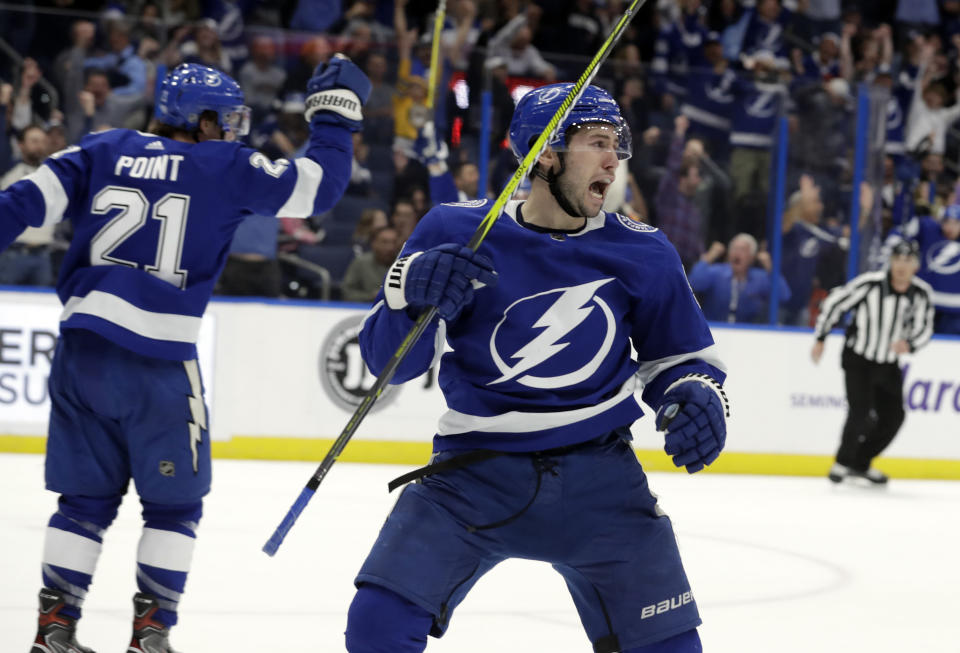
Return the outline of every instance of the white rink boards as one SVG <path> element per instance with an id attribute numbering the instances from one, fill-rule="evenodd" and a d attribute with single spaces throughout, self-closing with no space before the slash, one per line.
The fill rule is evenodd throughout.
<path id="1" fill-rule="evenodd" d="M 211 418 L 214 456 L 235 458 L 320 459 L 348 420 L 356 403 L 374 379 L 364 367 L 354 338 L 366 309 L 359 305 L 278 301 L 213 301 L 204 320 L 199 349 Z M 842 337 L 831 335 L 820 366 L 811 363 L 812 330 L 712 326 L 720 355 L 730 371 L 726 390 L 732 404 L 725 455 L 715 465 L 722 472 L 824 474 L 837 445 L 846 410 L 840 355 Z M 906 422 L 880 464 L 888 473 L 912 477 L 960 479 L 960 338 L 939 337 L 913 357 L 906 358 L 905 388 Z M 0 451 L 42 452 L 47 412 L 44 385 L 57 329 L 58 301 L 52 293 L 0 292 Z M 422 463 L 429 457 L 429 442 L 444 407 L 434 373 L 430 373 L 385 393 L 361 425 L 345 456 L 358 462 Z M 654 432 L 649 414 L 634 425 L 637 446 L 645 463 L 661 470 L 669 465 L 661 452 L 662 436 Z"/>

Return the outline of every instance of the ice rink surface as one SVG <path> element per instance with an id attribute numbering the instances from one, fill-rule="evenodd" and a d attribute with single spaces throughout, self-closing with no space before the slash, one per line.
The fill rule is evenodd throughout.
<path id="1" fill-rule="evenodd" d="M 832 486 L 826 479 L 651 473 L 650 485 L 673 522 L 704 624 L 700 630 L 706 653 L 960 653 L 960 483 L 893 479 L 887 489 Z M 387 495 L 386 483 L 409 467 L 337 463 L 273 559 L 260 550 L 315 468 L 315 463 L 214 461 L 214 488 L 206 503 L 191 575 L 171 642 L 181 653 L 266 653 L 294 651 L 342 651 L 345 614 L 353 593 L 352 579 L 397 495 Z M 591 650 L 561 578 L 547 565 L 528 561 L 507 561 L 483 578 L 456 612 L 447 636 L 430 642 L 427 651 L 466 653 L 586 653 Z M 42 456 L 0 453 L 0 543 L 0 653 L 27 653 L 34 631 L 44 526 L 55 506 L 55 496 L 42 488 Z M 123 652 L 129 639 L 136 545 L 140 530 L 139 503 L 129 494 L 107 538 L 79 631 L 80 641 L 100 653 Z"/>

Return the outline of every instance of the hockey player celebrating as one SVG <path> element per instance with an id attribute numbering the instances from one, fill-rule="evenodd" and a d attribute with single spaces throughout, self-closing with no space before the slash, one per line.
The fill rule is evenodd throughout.
<path id="1" fill-rule="evenodd" d="M 721 385 L 725 378 L 710 331 L 690 289 L 676 251 L 658 230 L 601 209 L 605 192 L 616 176 L 620 160 L 631 156 L 630 133 L 612 96 L 591 85 L 582 95 L 535 166 L 529 200 L 509 203 L 476 254 L 465 246 L 489 209 L 486 200 L 436 206 L 421 220 L 394 265 L 359 337 L 364 358 L 375 373 L 383 368 L 425 306 L 437 306 L 438 316 L 398 369 L 393 382 L 402 383 L 427 371 L 446 339 L 454 351 L 443 354 L 438 379 L 449 409 L 440 419 L 431 464 L 397 480 L 421 480 L 405 488 L 356 579 L 358 589 L 349 611 L 345 645 L 351 653 L 411 653 L 425 650 L 428 635 L 442 636 L 457 606 L 480 577 L 503 559 L 518 557 L 550 562 L 566 581 L 595 652 L 688 653 L 702 650 L 696 629 L 701 620 L 681 563 L 670 520 L 659 508 L 630 444 L 629 425 L 643 414 L 633 392 L 643 387 L 643 400 L 657 411 L 657 427 L 667 430 L 665 448 L 676 464 L 694 473 L 715 460 L 725 441 L 727 404 Z M 572 84 L 555 84 L 533 90 L 519 102 L 510 127 L 510 143 L 521 160 L 563 102 Z"/>
<path id="2" fill-rule="evenodd" d="M 163 81 L 155 108 L 156 127 L 152 133 L 118 129 L 86 136 L 80 143 L 55 154 L 36 171 L 0 194 L 0 251 L 26 228 L 72 219 L 75 233 L 56 287 L 64 306 L 50 380 L 51 410 L 45 467 L 46 487 L 60 494 L 58 511 L 48 521 L 43 556 L 39 627 L 31 653 L 90 653 L 74 636 L 100 551 L 103 534 L 114 519 L 130 479 L 134 479 L 143 509 L 144 526 L 137 553 L 137 587 L 130 653 L 170 653 L 169 630 L 177 621 L 177 604 L 183 592 L 211 470 L 206 410 L 195 344 L 203 314 L 239 223 L 250 213 L 304 218 L 329 209 L 341 196 L 349 181 L 352 152 L 351 132 L 361 129 L 361 108 L 371 84 L 356 65 L 340 56 L 317 68 L 307 87 L 306 117 L 312 134 L 305 159 L 274 161 L 233 140 L 246 133 L 249 113 L 237 82 L 221 72 L 195 64 L 177 66 Z"/>

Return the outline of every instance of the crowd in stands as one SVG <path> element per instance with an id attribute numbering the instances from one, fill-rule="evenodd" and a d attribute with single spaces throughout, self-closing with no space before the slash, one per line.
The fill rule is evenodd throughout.
<path id="1" fill-rule="evenodd" d="M 516 167 L 505 138 L 515 102 L 526 89 L 549 82 L 576 79 L 627 5 L 624 0 L 450 0 L 440 40 L 442 70 L 433 109 L 427 104 L 434 0 L 33 0 L 0 9 L 0 188 L 35 170 L 46 156 L 78 141 L 85 133 L 112 127 L 148 128 L 156 79 L 181 61 L 204 63 L 237 78 L 254 117 L 248 143 L 273 158 L 298 156 L 308 134 L 302 117 L 305 81 L 318 63 L 341 51 L 361 65 L 373 83 L 361 133 L 356 134 L 352 176 L 345 197 L 331 212 L 303 221 L 252 216 L 238 233 L 220 285 L 221 294 L 372 300 L 388 264 L 424 213 L 435 203 L 496 196 Z M 675 245 L 710 320 L 765 323 L 771 289 L 778 288 L 781 323 L 809 326 L 826 291 L 846 281 L 851 212 L 858 207 L 864 267 L 881 265 L 886 234 L 907 234 L 909 222 L 925 217 L 942 226 L 941 238 L 952 241 L 957 189 L 960 101 L 960 0 L 649 0 L 594 81 L 613 92 L 634 134 L 634 156 L 622 165 L 604 207 L 660 227 Z M 52 285 L 69 225 L 54 230 L 30 229 L 0 258 L 0 284 Z M 858 98 L 866 94 L 870 102 L 866 175 L 860 188 L 853 187 Z M 784 213 L 772 217 L 771 185 L 781 124 L 789 137 Z M 782 243 L 781 278 L 772 281 L 772 241 Z M 487 91 L 491 107 L 488 133 L 481 129 L 481 95 Z"/>

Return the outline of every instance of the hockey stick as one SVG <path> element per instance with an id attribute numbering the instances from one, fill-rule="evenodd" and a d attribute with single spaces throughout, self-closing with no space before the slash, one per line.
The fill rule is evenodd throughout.
<path id="1" fill-rule="evenodd" d="M 273 556 L 305 507 L 361 423 L 394 375 L 398 367 L 438 313 L 436 307 L 430 307 L 421 314 L 360 403 L 342 431 L 263 549 L 268 555 Z M 543 152 L 557 129 L 595 75 L 599 67 L 607 57 L 638 9 L 644 4 L 647 0 L 632 0 L 630 4 L 609 35 L 533 145 L 471 238 L 467 246 L 476 251 L 497 219 L 530 168 Z"/>
<path id="2" fill-rule="evenodd" d="M 435 17 L 431 53 L 428 87 L 427 107 L 433 111 L 435 105 L 437 80 L 442 79 L 440 72 L 440 46 L 441 34 L 445 18 L 446 10 L 446 0 L 439 0 L 438 6 Z"/>

